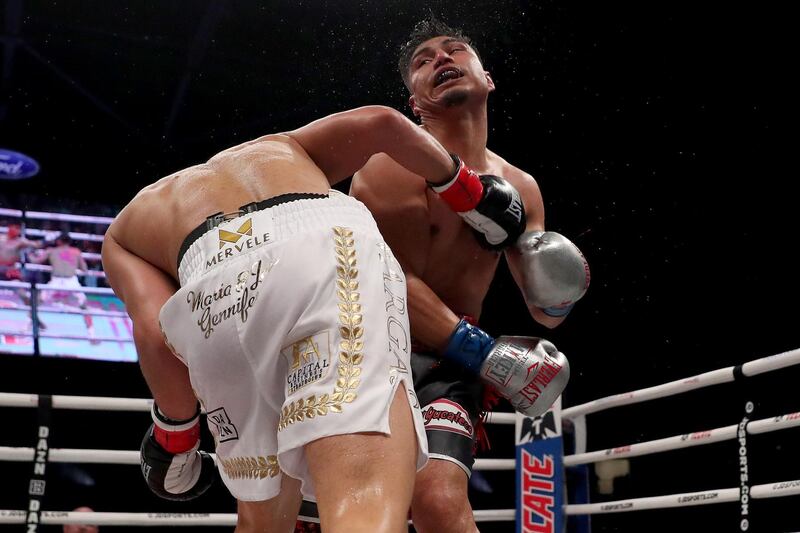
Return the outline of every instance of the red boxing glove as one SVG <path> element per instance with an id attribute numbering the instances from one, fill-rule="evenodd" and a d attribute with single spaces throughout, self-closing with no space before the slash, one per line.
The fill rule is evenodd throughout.
<path id="1" fill-rule="evenodd" d="M 453 160 L 456 165 L 456 174 L 452 179 L 443 184 L 434 185 L 430 184 L 431 188 L 444 200 L 453 211 L 460 213 L 474 209 L 479 203 L 483 196 L 484 189 L 479 176 L 462 161 L 458 156 L 451 154 Z"/>
<path id="2" fill-rule="evenodd" d="M 467 224 L 475 230 L 475 236 L 481 246 L 490 250 L 499 251 L 515 243 L 526 227 L 527 221 L 524 207 L 519 192 L 504 178 L 491 175 L 479 175 L 469 168 L 455 155 L 450 154 L 457 168 L 454 178 L 443 184 L 429 184 L 451 209 L 464 219 Z"/>
<path id="3" fill-rule="evenodd" d="M 178 421 L 166 417 L 154 403 L 152 411 L 152 416 L 154 423 L 153 432 L 153 436 L 156 442 L 166 451 L 173 454 L 183 453 L 194 447 L 200 439 L 200 411 L 199 404 L 196 414 L 188 420 Z"/>

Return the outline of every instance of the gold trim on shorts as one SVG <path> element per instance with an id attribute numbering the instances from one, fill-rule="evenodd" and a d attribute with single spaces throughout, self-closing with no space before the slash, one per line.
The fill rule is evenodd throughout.
<path id="1" fill-rule="evenodd" d="M 357 278 L 358 274 L 355 245 L 352 230 L 341 227 L 333 227 L 337 265 L 336 267 L 337 277 L 336 281 L 339 316 L 339 332 L 341 336 L 337 382 L 332 394 L 324 394 L 318 398 L 314 395 L 298 400 L 283 408 L 278 427 L 279 431 L 296 422 L 301 422 L 319 416 L 324 416 L 331 412 L 342 413 L 342 403 L 350 403 L 356 399 L 357 395 L 355 391 L 360 384 L 361 364 L 363 360 L 363 317 Z"/>
<path id="2" fill-rule="evenodd" d="M 271 455 L 266 457 L 262 456 L 254 457 L 234 457 L 226 459 L 218 457 L 220 463 L 225 474 L 231 479 L 263 479 L 267 477 L 276 477 L 280 471 L 276 455 Z"/>

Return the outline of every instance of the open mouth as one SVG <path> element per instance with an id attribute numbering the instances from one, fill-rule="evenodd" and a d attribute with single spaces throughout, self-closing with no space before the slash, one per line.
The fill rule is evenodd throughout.
<path id="1" fill-rule="evenodd" d="M 434 87 L 437 87 L 451 80 L 459 78 L 463 76 L 460 70 L 454 67 L 445 67 L 440 71 L 436 74 L 434 82 Z"/>

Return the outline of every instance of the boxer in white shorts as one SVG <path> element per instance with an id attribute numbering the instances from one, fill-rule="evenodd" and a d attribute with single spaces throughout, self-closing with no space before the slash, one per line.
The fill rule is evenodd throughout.
<path id="1" fill-rule="evenodd" d="M 153 421 L 140 447 L 142 471 L 151 491 L 164 498 L 178 501 L 198 497 L 210 486 L 216 469 L 210 455 L 200 450 L 199 399 L 203 402 L 216 442 L 221 476 L 238 500 L 238 531 L 293 531 L 302 492 L 318 501 L 322 529 L 331 532 L 405 532 L 416 470 L 426 459 L 419 416 L 408 373 L 409 350 L 404 278 L 363 205 L 330 190 L 331 186 L 353 174 L 373 154 L 383 152 L 415 174 L 430 180 L 447 204 L 473 218 L 477 231 L 516 239 L 518 222 L 507 228 L 511 188 L 483 188 L 481 178 L 446 152 L 436 140 L 393 109 L 372 106 L 331 115 L 289 133 L 269 135 L 223 151 L 204 163 L 178 172 L 142 189 L 109 226 L 102 249 L 106 277 L 131 316 L 140 366 L 154 400 Z"/>
<path id="2" fill-rule="evenodd" d="M 328 195 L 283 194 L 251 208 L 256 210 L 223 223 L 210 231 L 203 223 L 200 238 L 188 237 L 178 270 L 181 288 L 161 309 L 160 320 L 166 337 L 178 355 L 183 353 L 196 394 L 206 410 L 208 426 L 214 436 L 220 474 L 233 495 L 241 501 L 268 500 L 280 492 L 281 471 L 303 482 L 302 495 L 313 500 L 313 484 L 304 458 L 303 445 L 329 435 L 374 432 L 389 434 L 389 406 L 398 386 L 409 398 L 418 446 L 417 465 L 420 469 L 428 456 L 422 420 L 410 376 L 410 336 L 405 301 L 406 288 L 403 272 L 382 238 L 369 211 L 358 201 L 332 189 Z"/>

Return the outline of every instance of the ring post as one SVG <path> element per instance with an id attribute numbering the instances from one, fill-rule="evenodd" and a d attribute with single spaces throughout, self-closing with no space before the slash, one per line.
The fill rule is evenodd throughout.
<path id="1" fill-rule="evenodd" d="M 531 418 L 518 413 L 515 427 L 516 447 L 516 533 L 565 533 L 565 524 L 564 518 L 565 492 L 563 462 L 563 443 L 561 421 L 561 400 L 560 396 L 551 409 L 541 417 Z"/>

